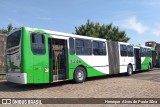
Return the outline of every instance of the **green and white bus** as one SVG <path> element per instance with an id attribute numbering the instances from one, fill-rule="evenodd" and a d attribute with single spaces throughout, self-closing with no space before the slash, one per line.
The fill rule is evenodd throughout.
<path id="1" fill-rule="evenodd" d="M 6 52 L 7 66 L 7 70 L 6 75 L 7 81 L 23 84 L 30 84 L 49 83 L 68 80 L 73 80 L 78 83 L 84 82 L 86 78 L 95 76 L 115 74 L 122 73 L 126 73 L 130 76 L 134 70 L 135 71 L 137 66 L 135 66 L 136 62 L 134 51 L 135 48 L 129 43 L 118 42 L 108 41 L 105 39 L 96 38 L 90 37 L 71 34 L 65 33 L 46 30 L 26 27 L 21 28 L 16 30 L 10 33 L 7 39 L 7 48 Z M 142 67 L 143 69 L 143 64 Z"/>

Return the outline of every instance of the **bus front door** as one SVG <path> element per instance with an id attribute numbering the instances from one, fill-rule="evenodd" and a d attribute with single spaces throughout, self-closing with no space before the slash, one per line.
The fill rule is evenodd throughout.
<path id="1" fill-rule="evenodd" d="M 47 51 L 46 53 L 46 48 L 49 47 L 45 44 L 47 40 L 45 38 L 45 33 L 44 35 L 40 34 L 32 34 L 32 44 L 33 60 L 33 68 L 32 66 L 33 74 L 28 76 L 33 78 L 33 83 L 49 83 L 49 70 L 48 59 L 49 61 L 48 56 L 47 52 L 48 53 Z M 31 56 L 27 57 L 30 58 L 30 57 Z"/>
<path id="2" fill-rule="evenodd" d="M 68 56 L 67 52 L 68 54 L 67 49 L 67 40 L 63 39 L 59 39 L 51 38 L 49 40 L 49 57 L 50 73 L 50 81 L 54 81 L 53 82 L 55 81 L 64 80 L 68 78 L 67 71 L 68 73 L 67 62 L 67 56 Z"/>

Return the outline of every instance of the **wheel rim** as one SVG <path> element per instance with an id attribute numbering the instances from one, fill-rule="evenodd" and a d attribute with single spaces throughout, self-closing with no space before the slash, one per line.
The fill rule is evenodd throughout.
<path id="1" fill-rule="evenodd" d="M 132 74 L 132 69 L 133 68 L 129 67 L 129 74 Z"/>
<path id="2" fill-rule="evenodd" d="M 83 80 L 84 76 L 84 74 L 82 70 L 79 70 L 77 74 L 77 78 L 80 80 Z"/>

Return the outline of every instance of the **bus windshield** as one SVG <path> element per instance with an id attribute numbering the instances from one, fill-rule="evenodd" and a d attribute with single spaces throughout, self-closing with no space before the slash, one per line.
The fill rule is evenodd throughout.
<path id="1" fill-rule="evenodd" d="M 19 30 L 13 33 L 7 37 L 7 49 L 14 47 L 19 45 L 20 41 L 21 34 L 21 30 Z"/>

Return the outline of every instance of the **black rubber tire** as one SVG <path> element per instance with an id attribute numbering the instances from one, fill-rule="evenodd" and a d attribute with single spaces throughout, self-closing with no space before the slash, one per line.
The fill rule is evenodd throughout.
<path id="1" fill-rule="evenodd" d="M 133 74 L 133 69 L 131 65 L 128 65 L 127 70 L 127 75 L 130 76 Z"/>
<path id="2" fill-rule="evenodd" d="M 151 64 L 149 64 L 148 67 L 148 71 L 151 71 Z"/>
<path id="3" fill-rule="evenodd" d="M 81 83 L 85 81 L 86 77 L 86 72 L 84 68 L 82 67 L 77 67 L 74 72 L 74 81 L 77 83 Z M 81 75 L 80 76 L 80 74 L 81 74 Z"/>

